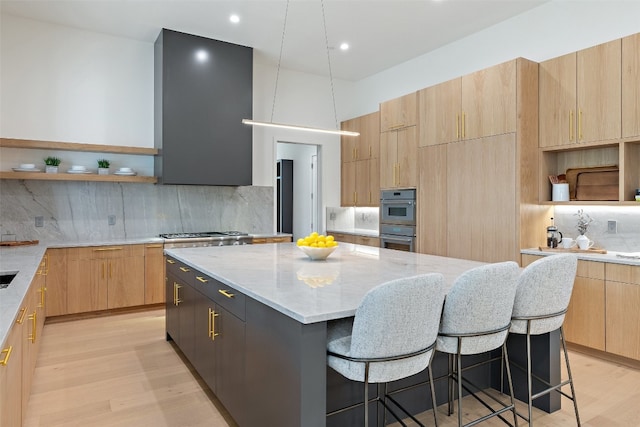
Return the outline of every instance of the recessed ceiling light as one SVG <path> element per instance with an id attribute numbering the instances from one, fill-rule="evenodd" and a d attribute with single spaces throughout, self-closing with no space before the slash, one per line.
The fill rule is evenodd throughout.
<path id="1" fill-rule="evenodd" d="M 344 51 L 345 51 L 349 49 L 349 44 L 345 42 L 344 42 L 340 44 L 340 49 Z"/>
<path id="2" fill-rule="evenodd" d="M 238 23 L 240 21 L 240 17 L 238 15 L 234 14 L 231 14 L 229 20 L 233 23 Z"/>
<path id="3" fill-rule="evenodd" d="M 195 55 L 197 60 L 200 62 L 204 62 L 207 61 L 208 57 L 208 52 L 205 50 L 201 49 L 197 51 L 196 51 Z"/>

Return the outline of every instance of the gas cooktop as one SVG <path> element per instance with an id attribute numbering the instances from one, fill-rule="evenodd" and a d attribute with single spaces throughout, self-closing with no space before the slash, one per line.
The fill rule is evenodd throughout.
<path id="1" fill-rule="evenodd" d="M 159 237 L 165 239 L 165 248 L 187 247 L 210 246 L 243 245 L 252 244 L 252 238 L 248 233 L 237 231 L 224 231 L 220 232 L 192 232 L 170 233 L 159 234 Z"/>
<path id="2" fill-rule="evenodd" d="M 166 239 L 178 239 L 201 238 L 213 237 L 236 236 L 248 236 L 248 233 L 237 231 L 225 231 L 219 232 L 192 232 L 170 233 L 160 234 L 159 237 Z"/>

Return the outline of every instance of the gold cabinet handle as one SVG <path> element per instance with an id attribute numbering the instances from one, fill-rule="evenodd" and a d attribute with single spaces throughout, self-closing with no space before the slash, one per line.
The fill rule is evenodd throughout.
<path id="1" fill-rule="evenodd" d="M 28 335 L 29 340 L 33 343 L 35 343 L 36 339 L 36 335 L 37 321 L 37 312 L 35 311 L 30 315 L 29 316 L 29 320 L 33 321 L 32 322 L 32 333 Z"/>
<path id="2" fill-rule="evenodd" d="M 92 250 L 97 252 L 101 251 L 112 251 L 123 250 L 123 247 L 108 247 L 106 248 L 96 248 Z"/>
<path id="3" fill-rule="evenodd" d="M 113 263 L 111 262 L 109 262 L 109 278 L 113 278 Z"/>
<path id="4" fill-rule="evenodd" d="M 169 264 L 173 264 L 177 263 L 175 261 L 171 259 L 168 259 L 165 261 Z"/>
<path id="5" fill-rule="evenodd" d="M 178 306 L 182 301 L 179 297 L 179 290 L 182 286 L 175 282 L 174 283 L 174 305 Z"/>
<path id="6" fill-rule="evenodd" d="M 101 264 L 102 269 L 101 267 L 101 278 L 104 279 L 105 279 L 105 264 L 107 263 L 103 262 Z"/>
<path id="7" fill-rule="evenodd" d="M 7 347 L 9 348 L 3 349 L 0 353 L 0 354 L 4 353 L 5 355 L 3 359 L 1 361 L 0 359 L 0 364 L 1 366 L 5 366 L 7 365 L 11 355 L 12 351 L 12 346 Z"/>
<path id="8" fill-rule="evenodd" d="M 581 141 L 582 141 L 583 137 L 582 130 L 582 111 L 583 110 L 579 109 L 578 116 L 578 140 Z"/>
<path id="9" fill-rule="evenodd" d="M 44 308 L 45 306 L 45 295 L 46 287 L 42 287 L 36 291 L 40 293 L 40 302 L 38 305 L 39 308 Z"/>
<path id="10" fill-rule="evenodd" d="M 196 276 L 196 279 L 201 282 L 204 283 L 208 283 L 208 280 L 201 276 Z"/>
<path id="11" fill-rule="evenodd" d="M 465 117 L 466 115 L 464 111 L 462 113 L 461 128 L 461 132 L 463 140 L 465 137 L 466 132 Z"/>
<path id="12" fill-rule="evenodd" d="M 209 334 L 208 335 L 211 340 L 214 341 L 216 336 L 220 334 L 215 332 L 215 317 L 219 317 L 219 313 L 216 313 L 213 309 L 209 308 L 209 321 L 208 330 Z"/>
<path id="13" fill-rule="evenodd" d="M 227 290 L 219 290 L 218 292 L 228 298 L 233 298 L 235 295 Z"/>
<path id="14" fill-rule="evenodd" d="M 574 122 L 573 114 L 573 110 L 570 110 L 569 113 L 569 141 L 573 141 L 574 137 L 573 132 L 573 120 Z"/>
<path id="15" fill-rule="evenodd" d="M 19 317 L 18 318 L 16 321 L 17 324 L 21 324 L 24 322 L 24 318 L 26 313 L 27 307 L 22 307 L 24 308 L 21 308 Z"/>
<path id="16" fill-rule="evenodd" d="M 389 130 L 393 130 L 401 128 L 405 126 L 404 123 L 401 123 L 393 125 L 388 128 Z"/>
<path id="17" fill-rule="evenodd" d="M 179 267 L 179 269 L 183 272 L 190 272 L 191 270 L 189 268 L 185 267 Z"/>

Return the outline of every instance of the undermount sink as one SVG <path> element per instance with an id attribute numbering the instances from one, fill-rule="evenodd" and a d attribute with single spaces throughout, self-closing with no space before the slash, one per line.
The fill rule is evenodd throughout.
<path id="1" fill-rule="evenodd" d="M 7 288 L 12 281 L 14 279 L 18 272 L 16 271 L 8 271 L 6 272 L 0 272 L 0 289 L 2 289 Z"/>

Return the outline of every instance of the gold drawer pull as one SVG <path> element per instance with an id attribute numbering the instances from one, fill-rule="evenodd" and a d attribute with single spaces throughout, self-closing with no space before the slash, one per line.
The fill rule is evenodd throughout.
<path id="1" fill-rule="evenodd" d="M 98 248 L 92 250 L 94 251 L 112 251 L 123 250 L 123 247 L 110 247 L 108 248 Z"/>
<path id="2" fill-rule="evenodd" d="M 175 264 L 176 263 L 175 261 L 171 259 L 167 259 L 167 261 L 166 259 L 167 263 L 171 264 Z"/>
<path id="3" fill-rule="evenodd" d="M 163 248 L 163 245 L 161 244 L 150 244 L 152 245 L 147 245 L 146 248 Z"/>
<path id="4" fill-rule="evenodd" d="M 27 308 L 26 307 L 22 307 L 24 308 L 21 308 L 19 317 L 18 318 L 16 321 L 17 324 L 21 324 L 24 322 L 24 318 L 26 313 Z"/>
<path id="5" fill-rule="evenodd" d="M 179 269 L 183 272 L 190 272 L 191 270 L 189 268 L 185 267 L 179 267 Z"/>
<path id="6" fill-rule="evenodd" d="M 5 357 L 1 360 L 0 359 L 0 364 L 1 366 L 5 366 L 7 365 L 12 352 L 12 346 L 9 346 L 9 347 L 1 351 L 0 354 L 5 353 Z"/>
<path id="7" fill-rule="evenodd" d="M 208 280 L 203 277 L 200 276 L 196 276 L 196 279 L 201 282 L 204 283 L 208 283 Z"/>
<path id="8" fill-rule="evenodd" d="M 235 295 L 227 290 L 219 290 L 218 292 L 228 298 L 233 298 Z"/>
<path id="9" fill-rule="evenodd" d="M 29 334 L 28 339 L 33 343 L 37 342 L 36 341 L 36 337 L 37 319 L 37 312 L 35 311 L 34 310 L 33 314 L 29 315 L 29 320 L 32 320 L 32 334 Z"/>

